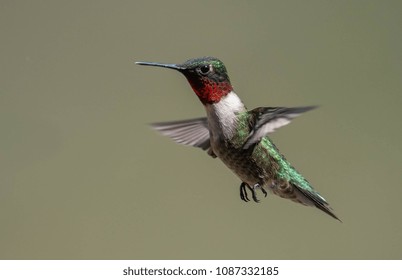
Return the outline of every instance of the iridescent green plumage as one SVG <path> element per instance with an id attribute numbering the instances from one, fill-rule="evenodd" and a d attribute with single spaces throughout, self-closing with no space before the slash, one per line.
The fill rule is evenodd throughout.
<path id="1" fill-rule="evenodd" d="M 301 114 L 314 108 L 315 106 L 290 108 L 282 107 L 259 107 L 249 112 L 233 90 L 224 64 L 218 59 L 211 57 L 203 57 L 195 59 L 191 59 L 182 64 L 165 64 L 142 62 L 137 64 L 163 67 L 177 70 L 183 73 L 206 109 L 207 117 L 190 120 L 154 124 L 153 127 L 165 135 L 170 137 L 179 143 L 197 147 L 207 150 L 209 155 L 217 157 L 240 178 L 242 182 L 240 186 L 240 196 L 242 200 L 249 201 L 246 188 L 251 191 L 253 200 L 257 202 L 256 190 L 260 189 L 266 197 L 268 191 L 280 196 L 302 204 L 317 207 L 334 218 L 339 220 L 323 197 L 316 192 L 309 183 L 285 158 L 267 135 L 276 129 L 287 124 L 294 118 Z"/>
<path id="2" fill-rule="evenodd" d="M 260 178 L 260 181 L 254 181 L 254 185 L 257 184 L 261 188 L 267 191 L 271 191 L 281 197 L 289 199 L 307 205 L 315 206 L 338 220 L 340 219 L 334 214 L 326 201 L 310 184 L 286 159 L 280 152 L 269 137 L 265 136 L 252 146 L 244 150 L 244 144 L 249 136 L 255 124 L 255 113 L 248 111 L 238 115 L 237 122 L 237 132 L 229 142 L 234 144 L 234 148 L 230 150 L 231 157 L 225 157 L 226 163 L 240 178 L 244 178 L 242 182 L 246 182 L 251 175 L 253 179 Z M 230 162 L 230 160 L 244 162 L 247 164 L 236 162 Z"/>

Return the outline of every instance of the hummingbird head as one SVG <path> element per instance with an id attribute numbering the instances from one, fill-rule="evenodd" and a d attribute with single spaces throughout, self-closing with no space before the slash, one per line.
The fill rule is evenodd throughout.
<path id="1" fill-rule="evenodd" d="M 217 103 L 233 89 L 230 82 L 226 68 L 222 62 L 218 59 L 213 57 L 200 57 L 202 58 L 191 59 L 181 64 L 166 64 L 146 62 L 137 62 L 135 64 L 161 67 L 174 69 L 182 73 L 186 77 L 197 96 L 204 105 L 207 104 Z"/>

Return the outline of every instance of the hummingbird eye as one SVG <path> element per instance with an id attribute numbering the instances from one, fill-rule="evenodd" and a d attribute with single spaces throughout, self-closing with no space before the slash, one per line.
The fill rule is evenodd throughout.
<path id="1" fill-rule="evenodd" d="M 204 75 L 209 73 L 211 69 L 211 65 L 204 65 L 200 67 L 200 70 L 201 74 L 205 74 Z"/>

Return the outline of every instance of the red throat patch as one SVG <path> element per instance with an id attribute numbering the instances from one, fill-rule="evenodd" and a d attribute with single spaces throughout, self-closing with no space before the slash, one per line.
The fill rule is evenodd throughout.
<path id="1" fill-rule="evenodd" d="M 217 82 L 209 80 L 204 80 L 202 86 L 196 85 L 190 82 L 191 86 L 203 104 L 210 103 L 210 104 L 219 102 L 221 99 L 223 97 L 233 90 L 232 85 L 228 82 Z"/>

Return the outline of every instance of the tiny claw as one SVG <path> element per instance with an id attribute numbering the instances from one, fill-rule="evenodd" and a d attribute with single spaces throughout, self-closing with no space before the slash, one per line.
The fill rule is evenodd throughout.
<path id="1" fill-rule="evenodd" d="M 252 197 L 255 202 L 258 203 L 261 201 L 259 200 L 258 199 L 256 195 L 255 186 L 257 185 L 259 184 L 257 184 L 252 187 L 250 187 L 247 183 L 247 187 L 249 188 L 252 193 Z"/>
<path id="2" fill-rule="evenodd" d="M 246 189 L 245 190 L 246 183 L 242 182 L 240 186 L 240 196 L 241 200 L 244 200 L 242 201 L 248 202 L 249 200 Z"/>
<path id="3" fill-rule="evenodd" d="M 266 190 L 262 187 L 261 186 L 261 191 L 262 191 L 265 197 L 267 197 L 267 193 L 268 194 Z"/>

